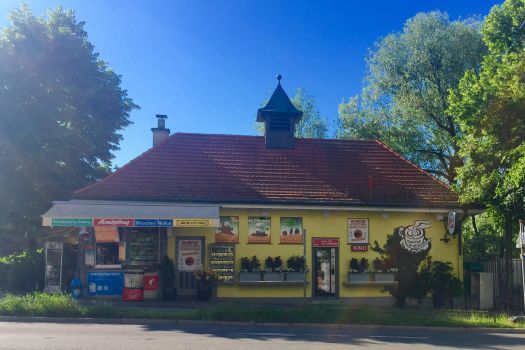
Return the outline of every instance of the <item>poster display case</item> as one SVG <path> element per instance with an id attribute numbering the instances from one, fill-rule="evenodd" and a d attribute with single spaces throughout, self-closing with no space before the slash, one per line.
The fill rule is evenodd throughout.
<path id="1" fill-rule="evenodd" d="M 156 266 L 159 262 L 160 240 L 160 234 L 158 228 L 133 228 L 128 232 L 125 247 L 124 245 L 118 255 L 126 259 L 126 266 Z M 128 250 L 126 255 L 123 250 Z"/>
<path id="2" fill-rule="evenodd" d="M 209 255 L 210 267 L 217 275 L 217 284 L 234 284 L 235 268 L 235 246 L 232 244 L 227 244 L 216 243 L 210 244 L 209 251 Z"/>

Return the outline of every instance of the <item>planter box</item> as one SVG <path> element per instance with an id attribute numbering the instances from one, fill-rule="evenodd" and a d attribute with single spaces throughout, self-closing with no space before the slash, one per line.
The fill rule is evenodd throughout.
<path id="1" fill-rule="evenodd" d="M 304 281 L 305 279 L 305 273 L 303 272 L 288 272 L 286 275 L 285 281 L 298 282 Z"/>
<path id="2" fill-rule="evenodd" d="M 352 282 L 361 283 L 368 282 L 370 281 L 369 274 L 370 273 L 355 273 L 349 272 L 348 275 L 348 282 Z"/>
<path id="3" fill-rule="evenodd" d="M 374 275 L 374 280 L 377 282 L 394 282 L 395 280 L 395 273 L 391 272 L 381 273 L 383 272 L 375 272 Z"/>
<path id="4" fill-rule="evenodd" d="M 264 281 L 283 281 L 283 275 L 279 272 L 268 272 L 264 273 Z"/>
<path id="5" fill-rule="evenodd" d="M 256 281 L 262 281 L 261 274 L 262 276 L 261 272 L 240 272 L 239 276 L 240 278 L 238 279 L 242 282 L 251 281 L 249 282 Z"/>

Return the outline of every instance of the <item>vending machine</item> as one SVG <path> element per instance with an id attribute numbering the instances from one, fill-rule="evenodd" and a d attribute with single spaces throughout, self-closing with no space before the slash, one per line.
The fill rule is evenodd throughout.
<path id="1" fill-rule="evenodd" d="M 45 273 L 45 291 L 49 293 L 60 293 L 62 289 L 62 270 L 63 266 L 64 244 L 63 242 L 46 242 L 45 249 L 46 268 Z"/>

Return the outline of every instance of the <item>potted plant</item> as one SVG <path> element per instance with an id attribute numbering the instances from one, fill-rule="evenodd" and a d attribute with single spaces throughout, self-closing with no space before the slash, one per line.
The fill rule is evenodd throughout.
<path id="1" fill-rule="evenodd" d="M 240 261 L 240 269 L 239 280 L 242 282 L 251 281 L 249 282 L 258 281 L 263 281 L 263 274 L 260 269 L 261 265 L 259 260 L 256 255 L 251 258 L 242 257 Z"/>
<path id="2" fill-rule="evenodd" d="M 454 297 L 462 296 L 462 281 L 453 275 L 453 268 L 450 262 L 434 261 L 429 260 L 424 268 L 422 268 L 420 275 L 422 281 L 425 281 L 429 289 L 432 293 L 433 304 L 434 308 L 452 308 Z"/>
<path id="3" fill-rule="evenodd" d="M 304 256 L 292 256 L 288 258 L 286 263 L 287 267 L 286 269 L 282 269 L 283 279 L 286 281 L 293 281 L 295 282 L 300 281 L 304 281 L 305 279 L 306 272 L 310 271 L 309 270 L 306 264 L 306 260 Z"/>
<path id="4" fill-rule="evenodd" d="M 373 260 L 373 266 L 375 271 L 374 274 L 374 280 L 377 282 L 395 282 L 395 275 L 396 269 L 392 265 L 391 260 L 377 258 Z"/>
<path id="5" fill-rule="evenodd" d="M 207 268 L 203 268 L 196 271 L 195 270 L 194 275 L 197 282 L 197 296 L 199 300 L 210 300 L 212 296 L 213 292 L 213 283 L 217 280 L 217 276 L 215 272 L 211 269 Z"/>
<path id="6" fill-rule="evenodd" d="M 269 256 L 265 259 L 265 269 L 264 280 L 267 281 L 281 281 L 283 280 L 283 276 L 281 272 L 282 267 L 283 263 L 280 257 L 280 256 L 273 258 Z"/>
<path id="7" fill-rule="evenodd" d="M 173 262 L 167 255 L 162 257 L 160 264 L 159 273 L 160 284 L 162 295 L 162 299 L 166 301 L 172 301 L 176 299 L 177 295 L 177 291 L 175 285 L 175 270 Z"/>
<path id="8" fill-rule="evenodd" d="M 359 262 L 355 257 L 350 260 L 349 266 L 348 281 L 351 282 L 358 283 L 369 282 L 368 263 L 368 259 L 362 258 Z"/>

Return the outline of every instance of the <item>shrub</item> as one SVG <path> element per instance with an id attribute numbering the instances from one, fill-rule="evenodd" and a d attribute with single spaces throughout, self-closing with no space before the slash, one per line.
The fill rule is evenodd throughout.
<path id="1" fill-rule="evenodd" d="M 71 316 L 81 316 L 85 309 L 79 305 L 68 294 L 49 294 L 36 292 L 20 296 L 8 295 L 1 299 L 0 300 L 0 314 L 5 315 L 36 316 L 62 316 L 66 317 Z"/>
<path id="2" fill-rule="evenodd" d="M 269 256 L 265 259 L 265 269 L 271 272 L 280 272 L 282 268 L 283 263 L 281 257 L 279 256 L 273 258 Z"/>
<path id="3" fill-rule="evenodd" d="M 42 248 L 34 251 L 15 254 L 0 258 L 0 290 L 7 292 L 21 294 L 36 291 L 42 291 L 44 287 L 45 277 L 45 255 Z"/>

